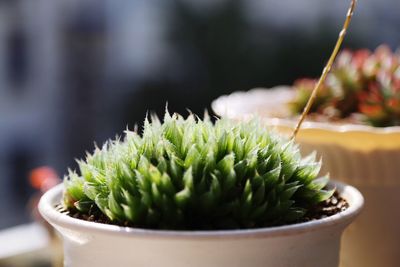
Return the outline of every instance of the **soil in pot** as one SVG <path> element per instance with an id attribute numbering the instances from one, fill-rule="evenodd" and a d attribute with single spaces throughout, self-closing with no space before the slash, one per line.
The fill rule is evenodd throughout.
<path id="1" fill-rule="evenodd" d="M 296 222 L 294 223 L 300 223 L 305 222 L 312 221 L 325 218 L 334 215 L 347 209 L 349 205 L 347 201 L 339 195 L 336 190 L 335 193 L 328 199 L 311 208 L 310 209 L 305 216 Z M 87 214 L 75 211 L 67 211 L 69 216 L 78 219 L 99 223 L 137 228 L 138 226 L 132 224 L 128 222 L 118 222 L 112 221 L 97 208 L 93 207 Z M 282 226 L 280 225 L 265 225 L 270 227 L 273 226 Z M 62 208 L 60 205 L 60 209 Z M 142 226 L 139 227 L 142 228 Z"/>

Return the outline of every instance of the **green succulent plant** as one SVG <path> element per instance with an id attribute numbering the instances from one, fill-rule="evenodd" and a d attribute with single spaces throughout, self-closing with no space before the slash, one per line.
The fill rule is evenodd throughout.
<path id="1" fill-rule="evenodd" d="M 124 138 L 106 142 L 101 148 L 97 148 L 83 160 L 79 161 L 79 172 L 72 171 L 64 178 L 65 188 L 63 199 L 65 208 L 81 213 L 87 213 L 94 209 L 99 210 L 115 223 L 129 225 L 136 227 L 158 229 L 222 229 L 263 227 L 291 223 L 297 221 L 304 216 L 308 209 L 327 199 L 333 194 L 333 190 L 323 190 L 330 178 L 326 177 L 317 178 L 320 168 L 320 162 L 315 162 L 315 154 L 302 158 L 296 143 L 283 139 L 267 129 L 257 119 L 247 122 L 237 123 L 224 119 L 217 120 L 214 124 L 206 115 L 204 121 L 190 114 L 186 119 L 176 114 L 172 115 L 166 114 L 162 123 L 158 118 L 145 119 L 143 134 L 127 130 Z"/>

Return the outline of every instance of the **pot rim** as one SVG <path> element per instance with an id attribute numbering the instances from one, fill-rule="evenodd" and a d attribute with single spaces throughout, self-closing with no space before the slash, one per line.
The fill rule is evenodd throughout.
<path id="1" fill-rule="evenodd" d="M 55 206 L 60 202 L 62 192 L 64 185 L 60 184 L 49 190 L 42 196 L 38 205 L 41 215 L 51 224 L 57 228 L 59 227 L 89 233 L 99 233 L 129 237 L 166 238 L 171 239 L 186 239 L 184 238 L 207 239 L 248 238 L 286 236 L 294 235 L 306 232 L 311 232 L 329 227 L 333 227 L 341 225 L 343 229 L 350 223 L 351 223 L 360 212 L 364 204 L 364 199 L 360 192 L 354 187 L 343 183 L 330 181 L 329 186 L 336 187 L 340 194 L 347 198 L 350 207 L 344 211 L 329 217 L 313 221 L 276 227 L 250 229 L 228 230 L 210 230 L 204 231 L 200 230 L 190 231 L 164 230 L 158 230 L 135 228 L 112 225 L 86 221 L 79 219 L 73 218 L 56 210 Z"/>
<path id="2" fill-rule="evenodd" d="M 254 113 L 245 113 L 235 116 L 229 113 L 234 109 L 229 108 L 229 102 L 237 99 L 242 103 L 246 102 L 246 98 L 248 99 L 255 98 L 259 99 L 261 94 L 269 95 L 270 96 L 274 93 L 286 94 L 283 98 L 287 97 L 287 94 L 294 90 L 290 86 L 283 85 L 281 86 L 277 86 L 270 88 L 254 88 L 248 91 L 236 91 L 230 94 L 223 95 L 212 101 L 211 106 L 212 110 L 218 115 L 232 119 L 239 118 L 249 119 L 254 117 Z M 337 124 L 329 122 L 322 122 L 308 121 L 306 120 L 302 125 L 302 130 L 327 130 L 325 131 L 344 133 L 349 132 L 370 133 L 379 135 L 386 134 L 400 134 L 400 126 L 376 127 L 370 125 L 349 123 Z M 291 128 L 295 127 L 297 123 L 297 119 L 280 118 L 266 115 L 266 119 L 270 125 L 277 126 L 283 126 Z M 257 109 L 256 105 L 253 110 L 256 111 Z M 283 100 L 280 104 L 284 104 Z"/>

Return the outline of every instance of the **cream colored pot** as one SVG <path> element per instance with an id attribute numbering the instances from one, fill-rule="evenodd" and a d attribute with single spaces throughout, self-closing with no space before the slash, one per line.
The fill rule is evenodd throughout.
<path id="1" fill-rule="evenodd" d="M 400 132 L 400 127 L 377 128 L 363 125 L 347 124 L 336 124 L 325 122 L 312 122 L 306 121 L 298 135 L 297 140 L 301 145 L 302 153 L 307 154 L 316 149 L 323 160 L 323 173 L 329 172 L 331 177 L 357 187 L 362 193 L 366 200 L 366 207 L 359 219 L 345 232 L 342 244 L 342 266 L 355 267 L 373 267 L 380 266 L 391 267 L 400 266 Z M 286 103 L 294 97 L 294 91 L 287 87 L 278 87 L 269 90 L 263 89 L 254 89 L 248 92 L 237 92 L 227 96 L 223 96 L 213 102 L 212 107 L 215 112 L 221 116 L 239 120 L 248 119 L 257 115 L 265 119 L 266 123 L 275 127 L 282 133 L 291 134 L 295 125 L 296 121 L 288 118 L 289 114 Z"/>
<path id="2" fill-rule="evenodd" d="M 75 219 L 56 210 L 55 206 L 60 203 L 63 185 L 59 185 L 46 193 L 39 202 L 39 209 L 42 215 L 62 235 L 64 247 L 65 266 L 74 267 L 90 266 L 103 267 L 188 267 L 222 267 L 226 266 L 233 267 L 262 267 L 286 267 L 293 266 L 316 267 L 338 267 L 340 239 L 343 231 L 355 218 L 363 206 L 363 198 L 359 191 L 353 187 L 339 183 L 331 183 L 330 186 L 336 186 L 339 192 L 349 203 L 350 207 L 345 211 L 330 217 L 315 221 L 286 226 L 250 230 L 204 231 L 166 231 L 138 229 L 102 224 Z"/>

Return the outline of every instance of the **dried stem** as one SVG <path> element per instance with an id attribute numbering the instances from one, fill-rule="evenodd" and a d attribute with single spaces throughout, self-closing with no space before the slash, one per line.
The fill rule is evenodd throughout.
<path id="1" fill-rule="evenodd" d="M 304 109 L 293 133 L 292 139 L 295 139 L 298 132 L 304 120 L 311 108 L 316 98 L 318 92 L 320 88 L 323 84 L 333 64 L 342 44 L 354 12 L 357 0 L 352 0 L 349 8 L 347 14 L 343 27 L 340 33 L 337 41 L 333 51 L 324 69 L 318 82 L 313 90 L 311 95 Z"/>

